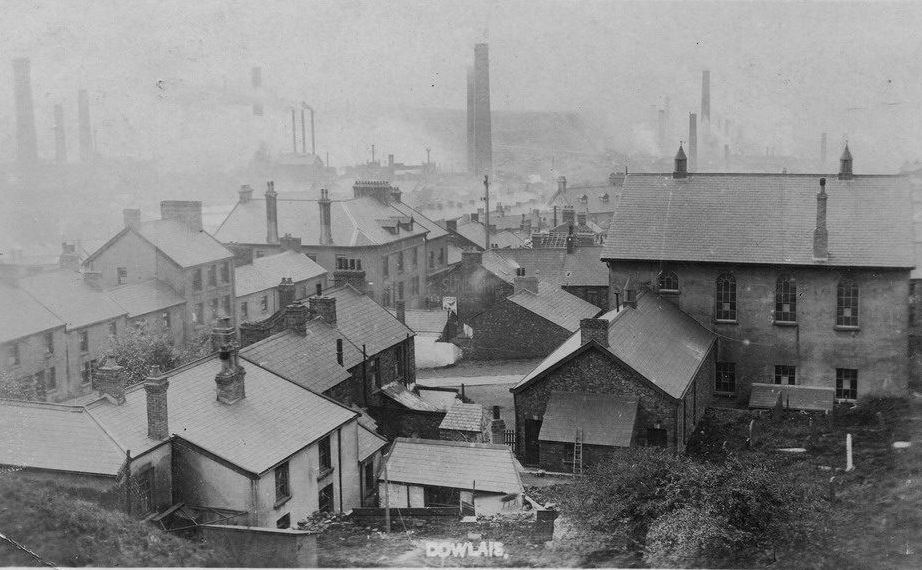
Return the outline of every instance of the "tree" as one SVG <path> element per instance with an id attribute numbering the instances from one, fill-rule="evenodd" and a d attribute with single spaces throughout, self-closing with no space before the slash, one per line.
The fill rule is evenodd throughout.
<path id="1" fill-rule="evenodd" d="M 142 329 L 130 329 L 120 335 L 111 338 L 101 350 L 100 357 L 110 353 L 119 365 L 125 368 L 127 375 L 127 385 L 133 385 L 144 381 L 152 366 L 157 365 L 164 372 L 168 371 L 205 356 L 211 353 L 210 335 L 206 332 L 199 333 L 184 345 L 176 347 L 168 335 L 148 332 Z"/>

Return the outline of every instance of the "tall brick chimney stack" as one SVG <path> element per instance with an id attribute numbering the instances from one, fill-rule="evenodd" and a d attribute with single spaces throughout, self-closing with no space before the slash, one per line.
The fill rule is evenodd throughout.
<path id="1" fill-rule="evenodd" d="M 286 307 L 295 302 L 295 286 L 291 277 L 282 277 L 281 281 L 278 286 L 279 304 L 280 307 Z"/>
<path id="2" fill-rule="evenodd" d="M 500 444 L 504 444 L 504 438 L 505 424 L 500 415 L 500 406 L 492 406 L 492 418 L 490 424 L 490 443 L 499 445 Z"/>
<path id="3" fill-rule="evenodd" d="M 285 327 L 290 330 L 302 336 L 306 335 L 306 324 L 310 316 L 310 311 L 308 307 L 299 303 L 286 306 L 284 310 Z"/>
<path id="4" fill-rule="evenodd" d="M 837 177 L 841 180 L 850 180 L 853 176 L 853 160 L 847 142 L 840 158 L 840 169 Z"/>
<path id="5" fill-rule="evenodd" d="M 34 115 L 33 98 L 31 84 L 31 64 L 29 58 L 17 58 L 12 61 L 14 81 L 14 94 L 16 109 L 16 119 L 18 150 L 18 159 L 21 164 L 31 165 L 38 161 L 37 138 Z"/>
<path id="6" fill-rule="evenodd" d="M 320 235 L 319 244 L 328 245 L 333 243 L 332 237 L 331 214 L 331 201 L 329 198 L 329 191 L 326 189 L 321 189 L 321 197 L 318 201 L 320 212 Z"/>
<path id="7" fill-rule="evenodd" d="M 117 364 L 112 355 L 107 355 L 103 364 L 95 370 L 94 375 L 96 379 L 96 389 L 117 405 L 123 405 L 126 401 L 125 394 L 126 380 L 123 367 Z"/>
<path id="8" fill-rule="evenodd" d="M 89 99 L 87 90 L 83 89 L 78 91 L 78 130 L 79 152 L 81 163 L 87 163 L 92 162 L 96 155 L 93 142 L 92 129 L 90 116 Z"/>
<path id="9" fill-rule="evenodd" d="M 687 164 L 687 157 L 683 148 L 681 143 L 674 159 L 674 165 L 673 178 L 677 179 L 682 178 L 686 178 L 688 173 Z"/>
<path id="10" fill-rule="evenodd" d="M 144 382 L 144 387 L 146 394 L 146 401 L 148 428 L 148 437 L 155 440 L 161 440 L 169 437 L 167 394 L 169 383 L 168 377 L 162 373 L 159 366 L 155 365 L 150 368 L 149 373 Z"/>
<path id="11" fill-rule="evenodd" d="M 526 290 L 536 294 L 538 293 L 538 280 L 537 276 L 527 276 L 526 270 L 523 266 L 517 269 L 517 273 L 514 279 L 513 286 L 514 284 L 514 294 L 522 292 Z"/>
<path id="12" fill-rule="evenodd" d="M 277 194 L 274 188 L 274 182 L 270 180 L 267 184 L 267 190 L 265 194 L 267 225 L 267 244 L 274 244 L 279 243 L 277 207 Z"/>
<path id="13" fill-rule="evenodd" d="M 689 162 L 688 167 L 690 171 L 697 171 L 697 116 L 694 112 L 689 115 L 689 123 L 688 158 Z"/>
<path id="14" fill-rule="evenodd" d="M 336 310 L 336 301 L 335 297 L 316 296 L 311 296 L 309 300 L 310 311 L 315 315 L 320 317 L 328 324 L 335 327 L 337 319 Z"/>
<path id="15" fill-rule="evenodd" d="M 231 326 L 230 317 L 223 316 L 218 319 L 218 323 L 212 331 L 212 341 L 219 346 L 218 351 L 219 357 L 222 367 L 215 378 L 217 397 L 217 401 L 230 405 L 237 402 L 245 397 L 245 386 L 244 382 L 245 370 L 239 365 L 235 329 Z"/>
<path id="16" fill-rule="evenodd" d="M 817 195 L 816 226 L 813 235 L 814 240 L 813 249 L 813 255 L 815 260 L 820 261 L 828 261 L 828 235 L 826 214 L 827 210 L 827 202 L 828 196 L 825 191 L 826 179 L 820 177 L 820 191 Z"/>
<path id="17" fill-rule="evenodd" d="M 604 319 L 594 318 L 585 318 L 580 320 L 580 341 L 581 345 L 585 344 L 590 341 L 594 341 L 604 347 L 609 347 L 608 334 L 608 321 Z"/>
<path id="18" fill-rule="evenodd" d="M 249 185 L 242 185 L 238 191 L 239 203 L 244 204 L 248 202 L 252 199 L 253 192 L 253 188 Z"/>

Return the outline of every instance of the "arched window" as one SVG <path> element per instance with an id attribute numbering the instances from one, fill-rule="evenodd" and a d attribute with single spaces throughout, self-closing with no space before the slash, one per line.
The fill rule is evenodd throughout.
<path id="1" fill-rule="evenodd" d="M 735 277 L 729 273 L 719 275 L 716 281 L 715 310 L 715 319 L 719 321 L 737 321 L 736 293 L 736 284 Z"/>
<path id="2" fill-rule="evenodd" d="M 775 302 L 775 322 L 796 322 L 796 282 L 792 275 L 786 274 L 781 274 L 776 281 Z"/>
<path id="3" fill-rule="evenodd" d="M 661 291 L 679 291 L 679 281 L 675 272 L 663 271 L 658 275 L 658 289 Z"/>
<path id="4" fill-rule="evenodd" d="M 842 280 L 837 287 L 836 322 L 836 326 L 853 327 L 859 327 L 859 289 L 856 283 L 849 280 Z"/>

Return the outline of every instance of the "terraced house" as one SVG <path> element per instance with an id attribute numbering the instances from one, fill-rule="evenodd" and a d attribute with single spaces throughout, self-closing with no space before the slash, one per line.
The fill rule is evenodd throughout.
<path id="1" fill-rule="evenodd" d="M 721 396 L 746 398 L 752 382 L 834 387 L 839 400 L 853 400 L 867 393 L 904 393 L 908 374 L 908 300 L 910 271 L 914 265 L 909 180 L 903 176 L 853 174 L 853 157 L 846 145 L 836 175 L 688 173 L 683 149 L 677 154 L 673 174 L 626 174 L 601 260 L 608 264 L 612 300 L 617 299 L 625 282 L 645 283 L 722 338 L 716 364 L 715 393 Z"/>

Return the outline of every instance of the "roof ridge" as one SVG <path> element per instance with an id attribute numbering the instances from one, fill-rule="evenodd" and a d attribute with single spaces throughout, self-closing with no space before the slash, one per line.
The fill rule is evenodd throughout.
<path id="1" fill-rule="evenodd" d="M 14 398 L 8 398 L 0 397 L 0 405 L 4 405 L 27 408 L 43 408 L 74 413 L 79 413 L 86 412 L 86 406 L 73 404 L 64 404 L 52 402 L 46 402 L 26 400 L 22 400 Z"/>
<path id="2" fill-rule="evenodd" d="M 481 449 L 500 450 L 506 451 L 510 450 L 509 446 L 502 444 L 497 444 L 481 443 L 447 440 L 441 440 L 418 438 L 399 437 L 394 440 L 394 447 L 400 442 L 417 444 L 422 445 L 433 445 L 453 447 Z"/>

